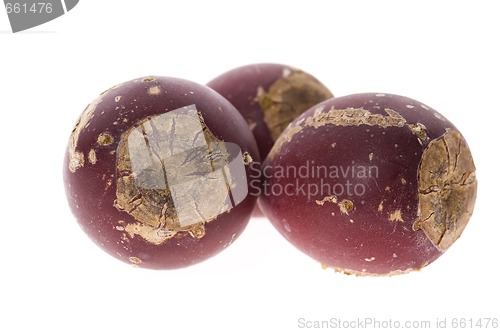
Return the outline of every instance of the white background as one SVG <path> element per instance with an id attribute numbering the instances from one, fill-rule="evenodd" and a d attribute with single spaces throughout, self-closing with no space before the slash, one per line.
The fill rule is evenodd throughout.
<path id="1" fill-rule="evenodd" d="M 112 1 L 82 0 L 72 11 L 60 18 L 20 34 L 11 34 L 5 11 L 0 10 L 0 231 L 0 331 L 300 331 L 298 320 L 360 319 L 432 321 L 446 318 L 450 331 L 452 318 L 500 318 L 498 271 L 500 221 L 498 215 L 498 137 L 499 131 L 500 21 L 494 1 L 226 1 Z M 67 205 L 62 182 L 63 155 L 70 132 L 81 111 L 97 94 L 117 83 L 149 74 L 180 77 L 203 83 L 233 67 L 256 62 L 280 62 L 306 70 L 328 85 L 336 96 L 368 91 L 402 94 L 432 106 L 453 122 L 468 140 L 478 169 L 479 189 L 475 213 L 463 235 L 446 254 L 422 271 L 391 278 L 356 278 L 326 270 L 288 244 L 265 219 L 254 219 L 239 239 L 223 253 L 199 265 L 176 271 L 152 271 L 136 269 L 113 259 L 94 245 L 79 228 Z"/>

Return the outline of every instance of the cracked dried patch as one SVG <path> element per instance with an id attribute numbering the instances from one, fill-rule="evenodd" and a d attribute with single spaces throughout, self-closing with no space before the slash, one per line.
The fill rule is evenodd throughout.
<path id="1" fill-rule="evenodd" d="M 118 146 L 117 163 L 117 182 L 115 207 L 132 215 L 138 222 L 126 226 L 125 230 L 131 237 L 138 235 L 149 242 L 158 245 L 180 232 L 200 239 L 205 233 L 204 225 L 235 205 L 234 181 L 230 173 L 235 169 L 233 164 L 229 165 L 228 161 L 230 156 L 225 144 L 214 136 L 206 125 L 200 113 L 192 105 L 174 111 L 144 119 L 123 134 Z M 236 159 L 244 170 L 242 154 Z"/>
<path id="2" fill-rule="evenodd" d="M 77 151 L 77 146 L 80 134 L 82 133 L 85 128 L 87 128 L 92 118 L 97 107 L 102 101 L 105 96 L 111 91 L 117 88 L 120 85 L 116 85 L 100 94 L 100 96 L 90 103 L 85 109 L 82 113 L 75 126 L 72 132 L 70 137 L 68 149 L 69 163 L 68 167 L 70 172 L 75 173 L 78 169 L 83 167 L 85 162 L 85 158 L 83 153 L 81 151 Z"/>
<path id="3" fill-rule="evenodd" d="M 273 83 L 267 92 L 260 87 L 257 92 L 257 98 L 264 114 L 264 120 L 268 127 L 274 141 L 276 141 L 285 128 L 296 118 L 311 107 L 323 101 L 333 97 L 330 91 L 316 79 L 312 76 L 299 70 L 294 70 L 284 75 Z"/>
<path id="4" fill-rule="evenodd" d="M 316 109 L 313 115 L 301 120 L 290 126 L 280 135 L 269 154 L 271 160 L 280 151 L 283 144 L 290 142 L 296 134 L 300 133 L 305 127 L 312 127 L 316 129 L 327 125 L 344 126 L 358 126 L 362 125 L 377 126 L 384 128 L 391 127 L 403 127 L 406 123 L 406 119 L 397 112 L 388 108 L 384 109 L 387 115 L 377 114 L 373 114 L 369 111 L 362 108 L 335 109 L 333 106 L 329 111 L 325 112 L 322 106 Z"/>
<path id="5" fill-rule="evenodd" d="M 330 124 L 340 126 L 358 126 L 362 125 L 377 126 L 384 128 L 391 127 L 402 127 L 406 124 L 406 120 L 397 112 L 388 108 L 384 109 L 387 115 L 377 114 L 373 114 L 369 111 L 362 108 L 350 108 L 337 110 L 333 108 L 329 111 L 324 113 L 321 109 L 316 110 L 313 116 L 306 118 L 305 125 L 317 128 Z"/>
<path id="6" fill-rule="evenodd" d="M 448 130 L 444 135 L 430 142 L 423 154 L 418 173 L 419 193 L 419 219 L 413 225 L 414 230 L 422 230 L 437 249 L 444 252 L 460 237 L 472 214 L 476 198 L 477 182 L 475 175 L 475 167 L 470 150 L 461 134 L 454 130 Z"/>
<path id="7" fill-rule="evenodd" d="M 421 145 L 427 144 L 430 140 L 427 132 L 427 128 L 422 124 L 421 123 L 418 123 L 414 124 L 408 124 L 408 126 L 413 134 L 416 135 Z"/>

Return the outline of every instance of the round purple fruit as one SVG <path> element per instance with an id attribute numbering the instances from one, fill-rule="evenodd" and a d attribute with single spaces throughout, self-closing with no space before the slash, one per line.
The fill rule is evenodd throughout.
<path id="1" fill-rule="evenodd" d="M 262 63 L 243 66 L 229 71 L 210 81 L 207 85 L 217 91 L 234 105 L 246 120 L 256 139 L 261 158 L 265 159 L 281 132 L 297 117 L 311 107 L 332 97 L 332 93 L 320 82 L 313 76 L 301 70 L 281 64 Z"/>
<path id="2" fill-rule="evenodd" d="M 185 80 L 165 77 L 145 77 L 120 84 L 104 92 L 84 110 L 72 132 L 64 162 L 64 175 L 67 197 L 73 213 L 84 231 L 103 249 L 116 258 L 145 268 L 160 269 L 180 268 L 203 261 L 221 251 L 240 235 L 249 221 L 256 199 L 249 191 L 249 182 L 252 177 L 250 165 L 259 160 L 256 142 L 244 119 L 230 103 L 211 89 Z"/>
<path id="3" fill-rule="evenodd" d="M 324 265 L 349 274 L 364 275 L 392 275 L 420 269 L 434 261 L 460 237 L 472 214 L 476 196 L 477 184 L 472 156 L 465 139 L 454 125 L 435 110 L 415 100 L 396 95 L 367 93 L 335 98 L 316 105 L 294 121 L 281 135 L 262 166 L 263 184 L 260 206 L 279 232 L 299 249 Z"/>

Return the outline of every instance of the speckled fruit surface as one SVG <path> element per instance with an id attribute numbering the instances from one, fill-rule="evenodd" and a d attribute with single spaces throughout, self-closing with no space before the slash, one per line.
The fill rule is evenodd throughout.
<path id="1" fill-rule="evenodd" d="M 263 192 L 259 204 L 278 231 L 296 247 L 324 265 L 349 274 L 366 275 L 392 275 L 419 269 L 433 262 L 460 237 L 473 211 L 477 187 L 475 168 L 470 150 L 464 138 L 454 125 L 443 116 L 428 106 L 410 98 L 387 94 L 366 93 L 335 98 L 316 105 L 294 121 L 281 135 L 262 166 L 263 178 Z"/>
<path id="2" fill-rule="evenodd" d="M 248 183 L 253 180 L 250 165 L 259 161 L 258 149 L 254 138 L 245 121 L 229 102 L 209 88 L 181 79 L 150 76 L 122 83 L 104 92 L 85 109 L 72 131 L 64 161 L 64 177 L 68 201 L 74 215 L 83 229 L 96 244 L 116 258 L 141 267 L 156 269 L 180 268 L 203 261 L 227 247 L 241 234 L 248 222 L 257 197 L 250 193 Z"/>
<path id="3" fill-rule="evenodd" d="M 297 117 L 311 107 L 332 97 L 332 93 L 320 82 L 313 76 L 299 69 L 281 64 L 261 63 L 248 65 L 236 68 L 224 73 L 210 81 L 207 85 L 217 91 L 234 105 L 246 120 L 256 139 L 259 149 L 261 158 L 265 159 L 281 132 Z"/>

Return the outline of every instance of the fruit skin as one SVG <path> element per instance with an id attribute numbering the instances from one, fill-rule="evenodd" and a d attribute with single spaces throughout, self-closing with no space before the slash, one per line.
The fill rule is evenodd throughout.
<path id="1" fill-rule="evenodd" d="M 252 64 L 236 68 L 224 73 L 210 81 L 207 85 L 218 92 L 233 104 L 246 120 L 256 139 L 261 158 L 265 159 L 278 137 L 290 122 L 311 107 L 323 101 L 333 97 L 332 93 L 320 82 L 310 74 L 287 65 L 271 63 Z"/>
<path id="2" fill-rule="evenodd" d="M 256 143 L 244 120 L 229 102 L 211 89 L 188 81 L 175 78 L 151 76 L 125 82 L 104 92 L 85 109 L 72 132 L 64 160 L 64 177 L 66 193 L 71 210 L 82 228 L 97 245 L 116 258 L 141 267 L 156 269 L 171 269 L 185 267 L 202 261 L 216 254 L 232 243 L 241 234 L 248 222 L 257 198 L 249 193 L 243 201 L 204 225 L 204 235 L 201 228 L 177 232 L 172 238 L 162 239 L 164 233 L 151 233 L 161 231 L 161 227 L 153 227 L 135 217 L 117 204 L 117 182 L 123 183 L 124 175 L 119 173 L 120 161 L 118 156 L 123 154 L 119 149 L 121 138 L 134 127 L 157 116 L 194 104 L 201 115 L 207 128 L 217 140 L 234 143 L 255 162 L 260 161 Z M 244 167 L 247 181 L 253 177 L 248 159 Z M 236 179 L 236 187 L 247 186 L 245 179 L 240 177 Z"/>
<path id="3" fill-rule="evenodd" d="M 299 249 L 324 265 L 348 274 L 365 275 L 392 275 L 419 269 L 433 262 L 460 236 L 472 213 L 476 196 L 477 184 L 473 160 L 466 142 L 453 124 L 433 109 L 417 101 L 398 95 L 367 93 L 335 98 L 316 105 L 297 119 L 283 132 L 262 166 L 263 182 L 263 194 L 259 199 L 259 206 L 281 234 Z M 295 177 L 293 173 L 284 174 L 283 169 L 303 166 L 302 173 Z M 329 172 L 313 175 L 314 167 L 327 167 Z M 342 170 L 356 170 L 342 174 Z"/>

